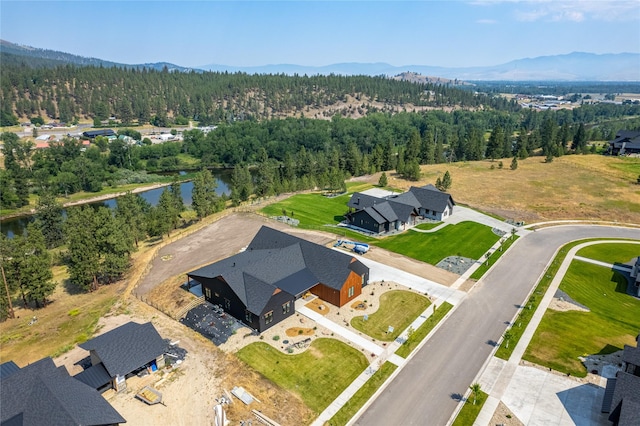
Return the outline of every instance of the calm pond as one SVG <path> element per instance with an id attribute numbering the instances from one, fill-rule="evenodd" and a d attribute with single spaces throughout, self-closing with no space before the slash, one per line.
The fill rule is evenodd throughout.
<path id="1" fill-rule="evenodd" d="M 10 219 L 0 222 L 0 231 L 11 239 L 15 234 L 21 235 L 33 217 L 30 215 Z M 219 195 L 230 195 L 230 186 L 231 172 L 224 170 L 212 170 L 212 173 L 217 183 L 216 193 Z M 139 193 L 147 202 L 153 206 L 157 204 L 162 193 L 165 187 L 148 190 Z M 192 204 L 192 196 L 193 182 L 189 181 L 181 184 L 180 186 L 183 203 L 188 206 Z M 90 205 L 103 205 L 112 208 L 116 208 L 116 197 L 93 203 Z M 66 215 L 66 211 L 63 211 L 63 215 Z"/>

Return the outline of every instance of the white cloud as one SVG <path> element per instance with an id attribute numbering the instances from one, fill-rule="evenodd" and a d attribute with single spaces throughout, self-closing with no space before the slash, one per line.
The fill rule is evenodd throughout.
<path id="1" fill-rule="evenodd" d="M 475 23 L 489 25 L 496 24 L 497 22 L 496 20 L 490 19 L 479 19 L 475 21 L 477 22 Z"/>
<path id="2" fill-rule="evenodd" d="M 502 0 L 473 0 L 471 4 L 483 6 L 490 6 L 500 4 L 511 4 L 514 9 L 513 13 L 516 19 L 522 21 L 561 21 L 580 22 L 590 20 L 596 21 L 633 20 L 640 20 L 640 3 L 636 0 L 630 1 L 624 0 Z"/>

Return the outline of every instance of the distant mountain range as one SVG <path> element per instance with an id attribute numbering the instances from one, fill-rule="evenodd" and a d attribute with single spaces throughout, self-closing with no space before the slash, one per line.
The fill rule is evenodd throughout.
<path id="1" fill-rule="evenodd" d="M 575 52 L 570 54 L 538 57 L 515 60 L 501 65 L 478 67 L 463 67 L 457 68 L 420 65 L 411 65 L 395 66 L 384 63 L 342 63 L 318 67 L 284 64 L 253 67 L 236 67 L 214 64 L 196 67 L 203 70 L 255 73 L 277 73 L 307 75 L 321 74 L 376 75 L 397 75 L 404 72 L 409 72 L 432 76 L 469 81 L 476 80 L 539 81 L 559 80 L 570 81 L 640 81 L 640 53 L 599 54 Z"/>
<path id="2" fill-rule="evenodd" d="M 70 64 L 82 66 L 123 67 L 132 68 L 143 68 L 161 70 L 175 71 L 184 72 L 191 71 L 191 68 L 182 67 L 177 65 L 165 62 L 138 64 L 126 64 L 113 62 L 95 58 L 90 58 L 57 51 L 16 44 L 5 40 L 0 40 L 0 54 L 2 59 L 2 63 L 23 63 L 29 66 L 36 67 L 51 67 Z"/>
<path id="3" fill-rule="evenodd" d="M 437 76 L 444 79 L 471 81 L 477 80 L 494 81 L 498 80 L 511 81 L 640 81 L 640 53 L 598 54 L 577 52 L 561 55 L 545 56 L 515 60 L 501 65 L 477 67 L 461 67 L 455 68 L 424 65 L 411 65 L 395 66 L 385 63 L 341 63 L 322 66 L 309 66 L 290 64 L 280 64 L 246 67 L 212 64 L 189 68 L 165 62 L 138 64 L 123 64 L 56 51 L 31 47 L 0 40 L 0 54 L 3 63 L 21 63 L 35 67 L 46 67 L 69 64 L 84 66 L 144 68 L 177 72 L 199 71 L 240 72 L 251 74 L 262 74 L 313 75 L 320 74 L 365 75 L 376 76 L 381 75 L 394 76 L 404 73 L 415 73 L 427 76 Z"/>

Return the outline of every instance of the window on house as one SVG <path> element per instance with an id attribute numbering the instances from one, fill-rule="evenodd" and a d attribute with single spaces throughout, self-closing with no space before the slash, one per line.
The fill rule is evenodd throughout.
<path id="1" fill-rule="evenodd" d="M 215 292 L 214 293 L 215 297 L 218 298 L 220 297 L 219 293 Z"/>
<path id="2" fill-rule="evenodd" d="M 231 305 L 231 303 L 229 299 L 225 298 L 224 301 L 225 305 L 225 309 L 228 310 L 230 309 Z"/>
<path id="3" fill-rule="evenodd" d="M 211 299 L 211 289 L 210 289 L 206 287 L 205 288 L 205 295 L 207 299 Z"/>
<path id="4" fill-rule="evenodd" d="M 365 277 L 364 273 L 361 277 L 361 283 L 364 287 L 365 281 Z"/>
<path id="5" fill-rule="evenodd" d="M 265 323 L 266 324 L 270 324 L 273 320 L 273 311 L 270 311 L 264 315 Z"/>
<path id="6" fill-rule="evenodd" d="M 348 292 L 348 296 L 349 298 L 353 297 L 354 293 L 354 286 L 350 286 L 352 287 L 349 287 Z"/>
<path id="7" fill-rule="evenodd" d="M 286 302 L 286 303 L 282 305 L 283 313 L 284 314 L 286 315 L 287 314 L 290 312 L 290 302 Z"/>
<path id="8" fill-rule="evenodd" d="M 252 321 L 252 313 L 250 311 L 246 310 L 245 311 L 245 318 L 246 322 L 251 323 Z"/>

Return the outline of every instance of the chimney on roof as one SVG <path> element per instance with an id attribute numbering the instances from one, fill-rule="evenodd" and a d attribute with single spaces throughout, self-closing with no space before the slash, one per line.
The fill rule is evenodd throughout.
<path id="1" fill-rule="evenodd" d="M 235 267 L 236 265 L 235 261 L 234 263 L 233 261 L 232 267 Z"/>
<path id="2" fill-rule="evenodd" d="M 358 197 L 357 200 L 356 204 L 358 204 L 359 206 L 360 201 L 360 197 Z"/>

